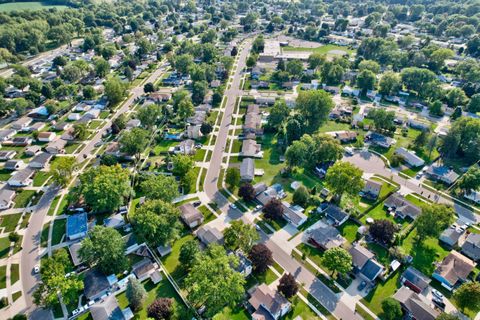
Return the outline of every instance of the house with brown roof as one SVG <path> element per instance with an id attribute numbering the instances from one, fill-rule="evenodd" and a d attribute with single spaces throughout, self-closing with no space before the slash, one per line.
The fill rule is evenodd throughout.
<path id="1" fill-rule="evenodd" d="M 353 131 L 343 131 L 339 132 L 336 132 L 334 137 L 342 143 L 348 143 L 356 141 L 358 135 L 357 132 Z"/>
<path id="2" fill-rule="evenodd" d="M 316 228 L 307 229 L 306 233 L 308 237 L 308 242 L 312 245 L 316 247 L 321 250 L 327 250 L 332 248 L 339 247 L 345 243 L 346 239 L 342 237 L 340 233 L 336 228 L 323 223 L 324 222 L 319 222 Z"/>
<path id="3" fill-rule="evenodd" d="M 38 141 L 43 142 L 50 142 L 54 140 L 56 136 L 57 135 L 53 132 L 39 132 L 38 135 Z"/>
<path id="4" fill-rule="evenodd" d="M 428 320 L 434 320 L 438 317 L 440 313 L 436 310 L 431 307 L 429 301 L 423 296 L 416 293 L 407 287 L 403 286 L 394 294 L 393 298 L 399 302 L 402 308 L 407 315 L 409 319 Z"/>
<path id="5" fill-rule="evenodd" d="M 412 220 L 415 220 L 422 212 L 420 208 L 404 198 L 400 193 L 394 193 L 385 200 L 384 205 L 386 207 L 391 211 L 394 211 L 395 215 L 396 216 L 404 219 L 408 217 Z"/>
<path id="6" fill-rule="evenodd" d="M 202 224 L 204 219 L 204 217 L 202 213 L 195 207 L 190 203 L 187 203 L 180 206 L 179 209 L 181 212 L 180 216 L 184 223 L 191 229 L 196 227 Z"/>
<path id="7" fill-rule="evenodd" d="M 277 291 L 275 291 L 270 288 L 264 283 L 259 285 L 252 294 L 248 302 L 252 307 L 255 311 L 252 315 L 252 319 L 257 320 L 275 319 L 275 320 L 279 319 L 284 316 L 290 311 L 291 307 L 291 303 Z"/>
<path id="8" fill-rule="evenodd" d="M 476 263 L 467 257 L 456 251 L 452 250 L 449 255 L 444 258 L 442 262 L 437 263 L 437 267 L 432 276 L 435 279 L 439 281 L 442 285 L 444 287 L 451 291 L 461 284 L 466 281 L 468 276 L 476 266 Z"/>
<path id="9" fill-rule="evenodd" d="M 208 225 L 204 225 L 206 226 L 203 226 L 198 229 L 196 234 L 199 239 L 203 244 L 208 245 L 213 243 L 218 244 L 223 244 L 223 240 L 224 241 L 222 232 L 216 228 Z"/>
<path id="10" fill-rule="evenodd" d="M 263 155 L 261 151 L 261 147 L 255 140 L 251 139 L 244 139 L 242 142 L 242 148 L 240 154 L 240 156 L 247 157 L 252 157 L 261 158 Z"/>

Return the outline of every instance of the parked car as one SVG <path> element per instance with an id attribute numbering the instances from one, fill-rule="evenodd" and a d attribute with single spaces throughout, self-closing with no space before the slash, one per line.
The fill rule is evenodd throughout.
<path id="1" fill-rule="evenodd" d="M 443 300 L 444 296 L 442 293 L 435 289 L 432 289 L 432 295 L 440 300 Z"/>
<path id="2" fill-rule="evenodd" d="M 37 274 L 40 272 L 40 267 L 38 264 L 34 266 L 34 273 Z"/>
<path id="3" fill-rule="evenodd" d="M 194 203 L 193 201 L 193 206 L 196 207 L 200 206 L 201 205 L 201 201 L 195 201 Z"/>
<path id="4" fill-rule="evenodd" d="M 357 286 L 358 291 L 363 291 L 361 290 L 365 289 L 366 285 L 367 285 L 366 281 L 362 281 L 358 286 L 358 288 Z"/>
<path id="5" fill-rule="evenodd" d="M 237 209 L 237 206 L 234 204 L 232 203 L 228 206 L 232 209 Z"/>

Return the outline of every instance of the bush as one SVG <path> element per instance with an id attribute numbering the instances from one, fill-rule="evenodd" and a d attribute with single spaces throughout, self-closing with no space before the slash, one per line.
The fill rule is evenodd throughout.
<path id="1" fill-rule="evenodd" d="M 18 241 L 19 241 L 20 237 L 18 233 L 17 232 L 13 232 L 11 233 L 10 233 L 8 237 L 10 238 L 8 239 L 12 242 L 16 242 L 15 243 Z"/>
<path id="2" fill-rule="evenodd" d="M 168 298 L 158 298 L 149 306 L 147 312 L 148 316 L 153 318 L 156 320 L 170 319 L 174 313 L 173 300 Z"/>

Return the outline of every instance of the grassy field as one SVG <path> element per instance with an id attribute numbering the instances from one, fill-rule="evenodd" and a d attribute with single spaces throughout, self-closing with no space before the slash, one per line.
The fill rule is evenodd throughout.
<path id="1" fill-rule="evenodd" d="M 19 280 L 19 264 L 11 264 L 11 283 L 12 285 Z"/>
<path id="2" fill-rule="evenodd" d="M 180 250 L 181 246 L 186 242 L 192 239 L 194 239 L 193 235 L 189 234 L 189 235 L 183 237 L 174 242 L 171 253 L 162 259 L 162 261 L 166 269 L 176 281 L 180 280 L 186 275 L 186 271 L 180 266 L 179 258 Z"/>
<path id="3" fill-rule="evenodd" d="M 0 238 L 0 259 L 7 257 L 10 247 L 10 241 L 7 236 L 2 238 Z"/>
<path id="4" fill-rule="evenodd" d="M 50 176 L 50 173 L 44 171 L 40 171 L 36 173 L 33 179 L 33 186 L 43 186 L 43 185 L 47 180 Z"/>
<path id="5" fill-rule="evenodd" d="M 23 208 L 27 206 L 27 205 L 33 197 L 35 193 L 35 191 L 33 190 L 23 190 L 19 192 L 18 192 L 14 200 L 15 204 L 14 207 L 17 208 Z"/>
<path id="6" fill-rule="evenodd" d="M 328 45 L 323 45 L 319 47 L 315 48 L 295 47 L 289 46 L 283 47 L 284 52 L 285 51 L 309 51 L 317 53 L 326 54 L 333 50 L 338 50 L 343 51 L 349 54 L 351 54 L 355 52 L 356 51 L 348 48 L 349 47 L 335 45 L 331 44 L 326 44 Z"/>
<path id="7" fill-rule="evenodd" d="M 0 289 L 6 288 L 6 270 L 7 266 L 0 266 Z"/>
<path id="8" fill-rule="evenodd" d="M 369 309 L 381 317 L 383 312 L 381 305 L 382 301 L 387 297 L 391 297 L 400 286 L 400 276 L 401 272 L 397 272 L 395 275 L 387 280 L 385 283 L 379 282 L 375 288 L 368 293 L 368 294 L 362 301 Z"/>
<path id="9" fill-rule="evenodd" d="M 4 232 L 10 232 L 14 231 L 17 225 L 22 214 L 21 213 L 17 213 L 15 214 L 5 215 L 1 216 L 0 221 L 1 221 L 0 226 L 0 227 L 4 228 Z"/>
<path id="10" fill-rule="evenodd" d="M 54 221 L 52 235 L 52 245 L 55 245 L 60 244 L 65 233 L 66 227 L 66 219 L 59 219 Z"/>
<path id="11" fill-rule="evenodd" d="M 13 3 L 8 3 L 0 4 L 0 12 L 20 11 L 27 10 L 37 10 L 55 8 L 61 10 L 68 8 L 68 6 L 62 5 L 49 5 L 48 2 L 11 2 Z"/>
<path id="12" fill-rule="evenodd" d="M 343 237 L 350 243 L 352 243 L 356 240 L 357 236 L 357 231 L 359 227 L 356 223 L 350 220 L 347 220 L 346 222 L 341 225 L 338 229 Z"/>

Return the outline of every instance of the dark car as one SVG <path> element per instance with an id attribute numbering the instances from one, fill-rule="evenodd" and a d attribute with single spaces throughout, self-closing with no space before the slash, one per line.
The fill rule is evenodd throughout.
<path id="1" fill-rule="evenodd" d="M 194 203 L 193 201 L 193 206 L 196 207 L 200 206 L 201 205 L 201 201 L 195 201 Z"/>
<path id="2" fill-rule="evenodd" d="M 362 281 L 358 286 L 358 288 L 357 286 L 358 291 L 362 291 L 367 285 L 366 281 Z"/>

